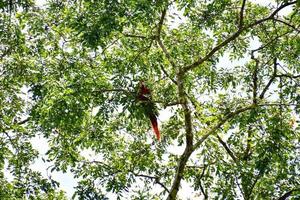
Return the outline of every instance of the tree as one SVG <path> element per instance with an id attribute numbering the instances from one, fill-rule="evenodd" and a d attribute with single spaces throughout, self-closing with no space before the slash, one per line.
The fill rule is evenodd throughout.
<path id="1" fill-rule="evenodd" d="M 106 199 L 108 194 L 114 194 L 117 199 L 176 199 L 183 183 L 187 183 L 194 190 L 194 195 L 206 199 L 285 199 L 300 196 L 299 131 L 298 120 L 299 116 L 300 26 L 299 1 L 277 0 L 266 6 L 247 0 L 179 1 L 111 1 L 107 0 L 97 1 L 82 0 L 76 1 L 49 0 L 44 6 L 38 6 L 32 1 L 0 1 L 1 13 L 0 110 L 1 184 L 10 190 L 0 189 L 1 196 L 20 198 L 27 196 L 31 198 L 65 198 L 63 193 L 57 190 L 58 183 L 50 177 L 46 178 L 30 169 L 30 165 L 38 156 L 38 151 L 33 148 L 29 140 L 39 134 L 48 139 L 49 145 L 46 162 L 54 162 L 51 170 L 64 171 L 70 170 L 79 180 L 74 196 L 80 199 Z M 142 79 L 152 91 L 152 100 L 163 113 L 168 111 L 169 119 L 161 121 L 162 142 L 156 141 L 148 119 L 141 113 L 141 103 L 136 99 L 138 84 Z M 9 182 L 3 174 L 7 163 L 15 181 Z M 95 157 L 90 160 L 82 155 L 84 149 L 94 153 Z"/>

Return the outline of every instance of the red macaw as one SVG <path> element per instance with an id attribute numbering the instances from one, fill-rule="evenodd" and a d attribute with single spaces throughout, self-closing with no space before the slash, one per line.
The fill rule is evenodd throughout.
<path id="1" fill-rule="evenodd" d="M 138 101 L 139 99 L 142 103 L 144 111 L 144 114 L 150 119 L 152 126 L 153 129 L 156 136 L 157 140 L 160 140 L 160 133 L 158 127 L 157 117 L 158 113 L 157 108 L 153 102 L 151 100 L 151 93 L 150 89 L 146 87 L 144 82 L 142 81 L 141 80 L 138 94 Z"/>

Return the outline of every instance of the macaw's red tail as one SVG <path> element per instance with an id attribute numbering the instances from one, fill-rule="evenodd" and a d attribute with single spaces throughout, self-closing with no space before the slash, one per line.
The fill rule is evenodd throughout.
<path id="1" fill-rule="evenodd" d="M 158 140 L 160 141 L 160 133 L 158 128 L 157 117 L 155 115 L 151 115 L 150 118 L 152 126 L 153 129 L 157 139 Z"/>

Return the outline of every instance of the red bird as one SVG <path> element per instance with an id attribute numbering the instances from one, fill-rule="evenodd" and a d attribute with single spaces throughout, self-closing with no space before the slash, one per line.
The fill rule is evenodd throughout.
<path id="1" fill-rule="evenodd" d="M 157 140 L 160 140 L 160 133 L 158 128 L 157 117 L 158 113 L 157 108 L 153 102 L 151 100 L 151 93 L 150 89 L 146 87 L 143 81 L 141 81 L 140 84 L 140 86 L 138 94 L 138 100 L 140 100 L 142 102 L 144 113 L 150 119 L 152 126 L 153 129 L 156 136 Z"/>

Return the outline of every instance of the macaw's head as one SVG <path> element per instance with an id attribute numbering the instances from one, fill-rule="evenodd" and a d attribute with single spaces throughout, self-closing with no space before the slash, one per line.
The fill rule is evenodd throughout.
<path id="1" fill-rule="evenodd" d="M 142 95 L 149 94 L 151 93 L 149 88 L 147 88 L 144 81 L 142 79 L 140 82 L 140 89 L 139 93 Z"/>

